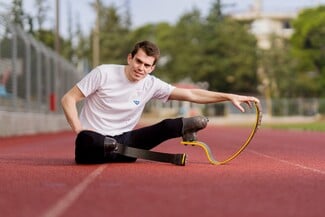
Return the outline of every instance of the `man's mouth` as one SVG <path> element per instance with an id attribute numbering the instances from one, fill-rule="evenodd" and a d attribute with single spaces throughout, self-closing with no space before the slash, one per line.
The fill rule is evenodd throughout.
<path id="1" fill-rule="evenodd" d="M 135 76 L 137 77 L 141 77 L 145 74 L 144 73 L 137 71 L 135 71 Z"/>

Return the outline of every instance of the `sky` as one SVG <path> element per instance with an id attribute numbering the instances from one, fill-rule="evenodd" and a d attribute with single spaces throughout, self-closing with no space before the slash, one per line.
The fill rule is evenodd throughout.
<path id="1" fill-rule="evenodd" d="M 183 13 L 191 11 L 194 8 L 198 8 L 201 12 L 203 16 L 207 14 L 212 4 L 215 0 L 101 0 L 107 6 L 113 4 L 118 7 L 122 13 L 125 9 L 126 2 L 129 2 L 129 6 L 131 15 L 133 29 L 148 23 L 155 23 L 165 21 L 174 24 Z M 90 5 L 91 2 L 95 2 L 95 0 L 60 0 L 60 32 L 64 37 L 68 33 L 68 5 L 71 4 L 72 16 L 72 26 L 76 26 L 77 21 L 81 23 L 84 33 L 88 34 L 95 22 L 95 13 L 93 9 Z M 325 0 L 263 0 L 262 3 L 263 10 L 269 12 L 293 12 L 305 7 L 315 6 L 321 4 L 325 4 Z M 224 12 L 229 13 L 243 12 L 248 10 L 253 4 L 255 0 L 221 0 L 221 3 L 225 5 Z M 46 24 L 46 28 L 54 28 L 55 24 L 55 4 L 56 0 L 47 0 L 50 7 L 49 14 L 48 13 L 49 20 Z M 28 13 L 35 14 L 34 0 L 23 0 L 24 8 Z M 9 0 L 0 0 L 0 12 L 4 12 L 4 4 L 8 4 Z"/>

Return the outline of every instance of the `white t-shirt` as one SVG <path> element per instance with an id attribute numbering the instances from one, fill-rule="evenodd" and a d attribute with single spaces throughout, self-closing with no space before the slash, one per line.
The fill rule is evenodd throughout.
<path id="1" fill-rule="evenodd" d="M 83 128 L 93 130 L 104 135 L 108 135 L 115 136 L 131 130 L 135 127 L 139 120 L 146 103 L 152 98 L 159 99 L 165 102 L 168 98 L 174 88 L 173 86 L 151 75 L 148 75 L 143 79 L 137 82 L 130 82 L 124 73 L 125 67 L 124 65 L 101 65 L 95 68 L 80 81 L 77 84 L 78 87 L 85 96 L 86 98 L 80 114 L 80 120 Z"/>

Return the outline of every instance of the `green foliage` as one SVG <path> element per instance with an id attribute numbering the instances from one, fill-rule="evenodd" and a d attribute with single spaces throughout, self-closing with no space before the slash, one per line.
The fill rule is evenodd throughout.
<path id="1" fill-rule="evenodd" d="M 249 33 L 245 27 L 234 20 L 226 17 L 220 21 L 214 18 L 214 23 L 209 22 L 205 25 L 204 30 L 205 34 L 202 43 L 205 57 L 202 61 L 202 71 L 195 80 L 205 80 L 210 82 L 211 89 L 223 91 L 240 92 L 256 92 L 257 82 L 257 78 L 256 73 L 257 69 L 256 40 L 254 36 Z"/>
<path id="2" fill-rule="evenodd" d="M 293 56 L 299 60 L 299 64 L 297 67 L 297 69 L 300 73 L 307 90 L 312 90 L 314 96 L 324 96 L 325 92 L 324 88 L 325 82 L 325 19 L 325 6 L 320 6 L 320 7 L 308 9 L 303 11 L 299 16 L 293 23 L 295 31 L 291 41 L 293 48 Z"/>
<path id="3" fill-rule="evenodd" d="M 125 43 L 127 40 L 127 36 L 129 32 L 128 26 L 124 25 L 122 17 L 118 14 L 117 10 L 117 6 L 111 5 L 107 7 L 102 5 L 100 13 L 100 48 L 101 46 L 100 53 L 100 63 L 106 63 L 108 62 L 118 64 L 123 64 L 126 62 L 126 58 L 128 51 Z"/>
<path id="4" fill-rule="evenodd" d="M 55 37 L 54 32 L 50 30 L 41 29 L 35 32 L 34 31 L 34 36 L 37 40 L 41 41 L 47 46 L 53 49 L 55 48 Z M 63 41 L 62 37 L 61 39 L 61 43 Z"/>
<path id="5" fill-rule="evenodd" d="M 256 92 L 257 82 L 256 71 L 257 67 L 256 44 L 256 39 L 247 31 L 246 27 L 229 18 L 217 19 L 212 19 L 210 15 L 208 19 L 202 18 L 200 12 L 195 9 L 193 11 L 185 14 L 181 17 L 175 26 L 168 29 L 165 33 L 165 37 L 168 43 L 164 43 L 165 52 L 163 53 L 168 57 L 168 61 L 161 69 L 172 81 L 176 82 L 185 78 L 189 78 L 195 82 L 209 81 L 210 89 L 223 91 L 242 92 Z"/>
<path id="6" fill-rule="evenodd" d="M 170 43 L 167 47 L 167 52 L 169 56 L 169 60 L 166 65 L 164 70 L 173 81 L 178 81 L 183 79 L 187 77 L 191 77 L 193 78 L 196 73 L 199 73 L 201 65 L 202 59 L 203 50 L 201 49 L 202 23 L 201 19 L 200 14 L 197 10 L 194 11 L 183 15 L 175 26 L 174 26 L 169 38 Z"/>
<path id="7" fill-rule="evenodd" d="M 271 48 L 268 50 L 259 50 L 259 58 L 260 64 L 263 68 L 263 73 L 262 78 L 269 91 L 272 98 L 287 97 L 296 97 L 300 95 L 299 91 L 304 90 L 300 83 L 302 78 L 296 73 L 296 66 L 297 62 L 290 53 L 290 48 L 289 44 L 281 40 L 284 43 L 278 44 L 279 40 L 275 35 L 271 41 Z"/>

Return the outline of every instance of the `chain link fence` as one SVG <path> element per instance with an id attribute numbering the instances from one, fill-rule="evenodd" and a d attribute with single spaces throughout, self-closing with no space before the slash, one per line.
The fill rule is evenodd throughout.
<path id="1" fill-rule="evenodd" d="M 324 115 L 325 113 L 325 98 L 295 98 L 287 99 L 284 98 L 280 99 L 274 99 L 269 103 L 269 107 L 272 108 L 272 116 L 307 116 Z"/>
<path id="2" fill-rule="evenodd" d="M 0 111 L 18 112 L 49 113 L 62 113 L 62 109 L 59 105 L 59 100 L 68 89 L 81 78 L 82 74 L 70 63 L 58 55 L 52 50 L 37 41 L 30 35 L 25 32 L 19 27 L 7 21 L 5 17 L 0 16 Z"/>
<path id="3" fill-rule="evenodd" d="M 0 137 L 7 136 L 53 132 L 70 129 L 64 117 L 60 104 L 60 99 L 66 91 L 70 89 L 84 74 L 79 71 L 69 62 L 22 30 L 19 26 L 14 25 L 6 20 L 6 17 L 0 15 Z"/>
<path id="4" fill-rule="evenodd" d="M 300 116 L 309 117 L 321 115 L 325 115 L 325 98 L 281 98 L 265 100 L 265 99 L 259 97 L 263 108 L 263 113 L 267 114 L 273 117 L 281 117 Z M 229 114 L 233 114 L 240 113 L 235 107 L 227 105 L 226 110 Z"/>

